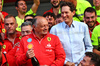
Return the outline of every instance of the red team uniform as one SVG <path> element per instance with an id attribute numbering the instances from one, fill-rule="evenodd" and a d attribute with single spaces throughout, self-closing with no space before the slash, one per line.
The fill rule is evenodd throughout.
<path id="1" fill-rule="evenodd" d="M 44 65 L 57 66 L 63 66 L 65 59 L 65 53 L 61 43 L 58 37 L 49 33 L 48 34 L 39 40 L 36 36 L 35 34 L 31 34 L 22 38 L 20 43 L 20 47 L 16 54 L 17 65 L 18 64 L 20 66 L 32 66 L 31 59 L 28 59 L 26 56 L 26 52 L 27 52 L 29 48 L 33 48 L 35 55 L 35 56 L 38 60 L 40 64 L 40 65 Z"/>
<path id="2" fill-rule="evenodd" d="M 16 63 L 15 54 L 18 47 L 18 45 L 20 42 L 21 36 L 21 32 L 18 32 L 17 30 L 17 34 L 15 39 L 13 43 L 10 41 L 9 40 L 7 37 L 7 33 L 5 36 L 6 41 L 10 42 L 12 47 L 13 47 L 9 52 L 7 55 L 6 53 L 7 59 L 9 66 L 16 66 Z M 16 47 L 15 45 L 16 43 Z"/>

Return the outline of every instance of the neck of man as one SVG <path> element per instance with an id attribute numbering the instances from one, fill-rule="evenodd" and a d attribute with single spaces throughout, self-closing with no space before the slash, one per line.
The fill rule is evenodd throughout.
<path id="1" fill-rule="evenodd" d="M 25 15 L 25 13 L 18 13 L 18 17 L 21 19 L 24 19 Z"/>
<path id="2" fill-rule="evenodd" d="M 58 15 L 59 13 L 60 6 L 56 8 L 53 7 L 53 12 L 57 17 L 57 13 Z"/>
<path id="3" fill-rule="evenodd" d="M 35 33 L 35 34 L 38 38 L 39 39 L 43 38 L 45 35 L 42 35 L 36 32 Z"/>
<path id="4" fill-rule="evenodd" d="M 12 34 L 8 34 L 7 37 L 9 41 L 14 42 L 14 41 L 16 37 L 16 32 Z"/>
<path id="5" fill-rule="evenodd" d="M 65 22 L 70 28 L 73 21 L 74 20 L 72 20 L 69 22 Z"/>

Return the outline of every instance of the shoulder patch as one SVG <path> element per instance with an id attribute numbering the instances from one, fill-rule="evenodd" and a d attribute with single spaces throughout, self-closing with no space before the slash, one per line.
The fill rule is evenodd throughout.
<path id="1" fill-rule="evenodd" d="M 21 39 L 23 37 L 21 36 L 18 38 Z"/>
<path id="2" fill-rule="evenodd" d="M 5 33 L 7 31 L 4 29 L 2 29 L 2 32 Z"/>
<path id="3" fill-rule="evenodd" d="M 32 40 L 30 37 L 27 41 L 27 42 L 31 42 Z"/>

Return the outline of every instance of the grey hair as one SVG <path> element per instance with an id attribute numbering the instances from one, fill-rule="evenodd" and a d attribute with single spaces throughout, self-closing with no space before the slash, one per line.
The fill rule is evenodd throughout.
<path id="1" fill-rule="evenodd" d="M 27 26 L 30 25 L 33 29 L 32 24 L 31 22 L 24 22 L 23 24 L 22 22 L 21 29 L 23 26 Z"/>

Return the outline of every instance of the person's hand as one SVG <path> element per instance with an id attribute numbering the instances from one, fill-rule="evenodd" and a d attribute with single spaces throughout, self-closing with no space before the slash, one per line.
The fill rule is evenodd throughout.
<path id="1" fill-rule="evenodd" d="M 27 58 L 33 58 L 35 56 L 34 51 L 33 49 L 29 49 L 26 54 Z"/>
<path id="2" fill-rule="evenodd" d="M 64 65 L 67 66 L 75 66 L 75 64 L 71 62 L 68 62 Z"/>
<path id="3" fill-rule="evenodd" d="M 78 65 L 78 66 L 82 66 L 80 62 Z"/>

